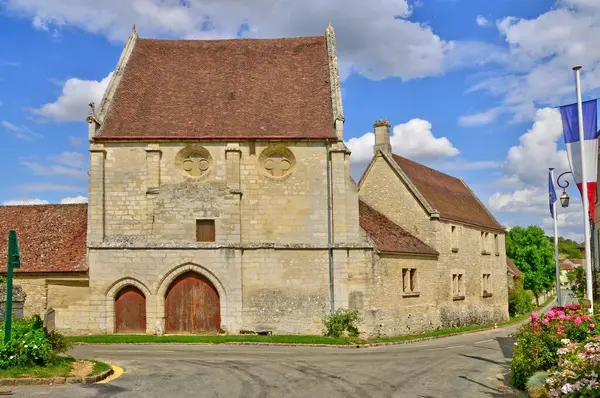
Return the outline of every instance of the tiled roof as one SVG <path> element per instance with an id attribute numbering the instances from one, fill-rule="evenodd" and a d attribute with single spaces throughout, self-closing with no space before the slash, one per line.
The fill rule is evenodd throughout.
<path id="1" fill-rule="evenodd" d="M 504 226 L 500 225 L 463 181 L 400 156 L 393 154 L 393 159 L 429 204 L 440 213 L 440 217 L 482 227 L 498 230 L 504 230 Z"/>
<path id="2" fill-rule="evenodd" d="M 509 272 L 516 277 L 520 277 L 522 274 L 522 273 L 512 261 L 507 257 L 506 258 L 506 264 Z"/>
<path id="3" fill-rule="evenodd" d="M 279 138 L 311 139 L 334 138 L 331 92 L 326 42 L 325 37 L 303 37 L 299 38 L 207 40 L 171 40 L 137 39 L 97 139 L 125 139 L 146 138 L 159 139 Z"/>
<path id="4" fill-rule="evenodd" d="M 359 201 L 359 211 L 360 225 L 374 241 L 379 251 L 383 252 L 437 255 L 438 252 L 414 236 L 362 201 Z"/>
<path id="5" fill-rule="evenodd" d="M 0 247 L 0 272 L 6 272 L 8 230 L 17 230 L 21 259 L 21 268 L 15 271 L 20 273 L 35 272 L 87 272 L 86 253 L 87 219 L 87 204 L 70 204 L 66 205 L 0 206 L 0 234 L 3 238 Z"/>
<path id="6" fill-rule="evenodd" d="M 560 269 L 563 270 L 569 271 L 570 270 L 574 270 L 574 266 L 572 264 L 564 262 L 563 261 L 560 265 Z"/>

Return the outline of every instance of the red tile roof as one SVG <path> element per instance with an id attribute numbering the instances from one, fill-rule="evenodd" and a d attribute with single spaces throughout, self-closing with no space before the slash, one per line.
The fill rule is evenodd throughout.
<path id="1" fill-rule="evenodd" d="M 522 273 L 512 261 L 507 257 L 506 258 L 506 264 L 509 272 L 516 277 L 520 277 L 522 274 Z"/>
<path id="2" fill-rule="evenodd" d="M 359 211 L 360 225 L 374 241 L 378 250 L 382 252 L 402 253 L 411 254 L 422 254 L 437 255 L 438 252 L 377 211 L 362 201 L 359 201 Z"/>
<path id="3" fill-rule="evenodd" d="M 84 272 L 88 270 L 86 258 L 87 214 L 87 204 L 71 204 L 63 205 L 0 206 L 0 235 L 3 242 L 0 246 L 0 272 L 6 272 L 8 230 L 17 230 L 21 259 L 21 268 L 15 271 L 20 273 L 35 272 Z"/>
<path id="4" fill-rule="evenodd" d="M 563 263 L 560 264 L 560 269 L 563 270 L 569 271 L 570 270 L 574 270 L 574 266 L 572 264 L 563 262 Z"/>
<path id="5" fill-rule="evenodd" d="M 280 138 L 287 139 L 310 139 L 335 138 L 332 108 L 328 58 L 325 37 L 302 37 L 300 38 L 208 40 L 171 40 L 137 39 L 133 50 L 97 138 L 102 139 L 170 139 Z"/>
<path id="6" fill-rule="evenodd" d="M 498 230 L 504 230 L 504 226 L 500 225 L 463 181 L 400 156 L 393 154 L 393 159 L 401 169 L 408 177 L 428 203 L 439 212 L 440 217 L 482 227 Z"/>

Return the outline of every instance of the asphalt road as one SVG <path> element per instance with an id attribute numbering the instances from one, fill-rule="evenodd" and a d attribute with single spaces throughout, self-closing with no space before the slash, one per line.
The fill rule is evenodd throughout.
<path id="1" fill-rule="evenodd" d="M 106 384 L 23 387 L 13 388 L 15 397 L 162 397 L 311 397 L 514 397 L 514 393 L 505 386 L 504 379 L 510 359 L 513 342 L 510 336 L 518 326 L 504 328 L 408 344 L 356 349 L 301 347 L 197 345 L 158 344 L 152 345 L 81 345 L 74 348 L 72 354 L 77 357 L 98 359 L 123 367 L 126 374 Z"/>

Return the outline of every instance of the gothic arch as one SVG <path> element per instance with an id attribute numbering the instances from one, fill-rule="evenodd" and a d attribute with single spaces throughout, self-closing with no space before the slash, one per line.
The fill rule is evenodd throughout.
<path id="1" fill-rule="evenodd" d="M 105 300 L 107 319 L 107 333 L 115 333 L 115 300 L 119 292 L 124 288 L 128 286 L 132 286 L 140 290 L 146 298 L 146 313 L 148 313 L 149 301 L 152 294 L 150 290 L 144 283 L 134 278 L 128 277 L 124 277 L 113 282 L 105 291 L 106 300 Z"/>

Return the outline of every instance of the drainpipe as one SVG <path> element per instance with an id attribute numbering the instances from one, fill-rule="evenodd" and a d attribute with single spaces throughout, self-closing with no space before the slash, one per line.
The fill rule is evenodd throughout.
<path id="1" fill-rule="evenodd" d="M 330 311 L 332 317 L 335 311 L 334 308 L 334 288 L 333 265 L 332 236 L 332 214 L 331 191 L 331 181 L 330 158 L 330 142 L 326 140 L 326 160 L 327 182 L 327 211 L 328 233 L 328 263 L 329 281 Z"/>

